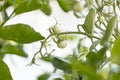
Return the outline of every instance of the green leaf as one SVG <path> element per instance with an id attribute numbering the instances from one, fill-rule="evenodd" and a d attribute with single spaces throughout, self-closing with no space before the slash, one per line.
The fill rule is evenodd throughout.
<path id="1" fill-rule="evenodd" d="M 87 60 L 88 64 L 89 64 L 97 69 L 99 68 L 102 63 L 103 63 L 105 58 L 106 58 L 106 54 L 105 54 L 107 50 L 107 48 L 102 48 L 97 52 L 89 52 L 87 56 Z"/>
<path id="2" fill-rule="evenodd" d="M 18 4 L 18 8 L 17 6 L 15 13 L 16 11 L 16 14 L 19 14 L 31 11 L 35 10 L 40 9 L 47 15 L 50 15 L 51 13 L 51 8 L 49 2 L 49 0 L 32 0 L 20 1 L 18 0 L 18 2 L 16 1 L 19 5 Z"/>
<path id="3" fill-rule="evenodd" d="M 72 70 L 71 63 L 67 60 L 63 58 L 59 58 L 55 57 L 52 59 L 52 63 L 54 67 L 62 70 L 67 73 L 71 73 Z"/>
<path id="4" fill-rule="evenodd" d="M 3 21 L 9 20 L 7 19 L 9 18 L 7 13 L 5 9 L 2 10 L 2 15 Z"/>
<path id="5" fill-rule="evenodd" d="M 94 26 L 95 17 L 96 13 L 94 9 L 92 8 L 91 8 L 88 13 L 84 23 L 82 26 L 85 32 L 92 35 L 93 34 Z"/>
<path id="6" fill-rule="evenodd" d="M 120 58 L 120 37 L 119 37 L 115 40 L 114 45 L 111 51 L 111 62 L 116 64 L 120 64 L 120 60 L 119 62 Z"/>
<path id="7" fill-rule="evenodd" d="M 49 2 L 49 0 L 41 0 L 42 6 L 41 10 L 47 15 L 50 15 L 51 13 L 51 8 Z"/>
<path id="8" fill-rule="evenodd" d="M 11 74 L 7 65 L 0 59 L 0 80 L 13 80 L 11 76 Z"/>
<path id="9" fill-rule="evenodd" d="M 110 78 L 112 79 L 110 80 L 120 80 L 120 75 L 119 77 L 120 73 L 120 72 L 115 72 L 117 73 L 113 73 Z"/>
<path id="10" fill-rule="evenodd" d="M 22 13 L 31 11 L 39 9 L 42 7 L 40 3 L 40 0 L 27 0 L 22 3 L 17 7 L 15 12 L 17 13 L 15 14 L 21 14 Z"/>
<path id="11" fill-rule="evenodd" d="M 7 39 L 8 40 L 12 40 L 19 43 L 29 43 L 44 39 L 43 35 L 42 37 L 41 34 L 37 32 L 32 28 L 29 26 L 25 24 L 13 24 L 15 25 L 10 25 L 0 28 L 0 38 Z"/>
<path id="12" fill-rule="evenodd" d="M 47 79 L 51 76 L 50 75 L 49 73 L 45 73 L 45 74 L 39 76 L 37 80 L 49 80 Z"/>
<path id="13" fill-rule="evenodd" d="M 44 57 L 40 58 L 40 59 L 47 62 L 51 62 L 52 58 L 50 57 Z"/>
<path id="14" fill-rule="evenodd" d="M 62 80 L 64 79 L 58 78 L 54 78 L 54 80 Z"/>
<path id="15" fill-rule="evenodd" d="M 16 6 L 26 1 L 24 0 L 7 0 L 5 1 L 13 5 L 17 5 Z"/>
<path id="16" fill-rule="evenodd" d="M 63 11 L 67 12 L 71 10 L 74 4 L 74 0 L 57 0 L 57 1 L 62 9 Z"/>
<path id="17" fill-rule="evenodd" d="M 86 80 L 103 80 L 101 76 L 98 74 L 96 72 L 95 68 L 90 65 L 85 63 L 81 63 L 75 60 L 75 61 L 72 62 L 73 70 L 77 71 L 77 73 L 78 71 L 80 75 L 82 75 L 88 79 Z"/>
<path id="18" fill-rule="evenodd" d="M 112 33 L 114 29 L 114 28 L 116 25 L 117 19 L 117 15 L 113 16 L 108 22 L 108 24 L 104 35 L 101 40 L 101 45 L 105 45 L 109 42 L 112 35 Z"/>
<path id="19" fill-rule="evenodd" d="M 27 57 L 28 56 L 26 52 L 25 54 L 25 51 L 23 49 L 23 45 L 21 44 L 17 44 L 17 43 L 14 45 L 13 45 L 9 43 L 8 44 L 4 44 L 2 48 L 1 50 L 0 48 L 0 53 L 4 55 L 7 54 L 15 54 L 23 57 Z"/>

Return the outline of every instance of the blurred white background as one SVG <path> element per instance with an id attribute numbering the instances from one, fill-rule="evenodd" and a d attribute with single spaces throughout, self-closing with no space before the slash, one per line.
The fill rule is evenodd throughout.
<path id="1" fill-rule="evenodd" d="M 34 28 L 37 32 L 40 32 L 43 36 L 47 37 L 47 36 L 49 33 L 48 28 L 56 24 L 55 18 L 56 18 L 59 24 L 59 28 L 63 30 L 64 31 L 72 31 L 77 30 L 77 24 L 82 24 L 84 22 L 84 18 L 77 18 L 74 16 L 72 11 L 71 11 L 67 13 L 63 12 L 56 1 L 57 0 L 51 0 L 51 3 L 50 3 L 52 10 L 52 14 L 50 16 L 46 16 L 42 11 L 38 10 L 22 14 L 16 16 L 12 19 L 7 22 L 6 25 L 10 24 L 21 23 L 27 24 Z M 45 62 L 41 60 L 36 60 L 37 64 L 41 65 L 39 66 L 36 65 L 28 66 L 25 65 L 29 64 L 34 54 L 34 53 L 38 51 L 40 47 L 40 42 L 36 42 L 29 44 L 25 44 L 24 47 L 25 50 L 28 54 L 28 58 L 18 57 L 20 56 L 14 55 L 9 55 L 7 54 L 4 58 L 4 60 L 8 65 L 10 69 L 13 79 L 14 80 L 37 80 L 37 77 L 42 74 L 46 72 L 52 73 L 54 69 L 51 63 Z M 68 44 L 67 49 L 58 49 L 55 44 L 51 47 L 56 49 L 54 53 L 53 53 L 54 55 L 63 57 L 67 56 L 67 55 L 72 53 L 72 50 L 77 46 L 75 45 L 71 43 L 72 44 Z M 13 8 L 14 7 L 9 7 L 7 11 L 9 15 L 12 12 Z M 60 71 L 56 72 L 60 75 L 62 75 L 62 72 Z M 88 45 L 89 43 L 87 41 L 83 44 Z M 119 13 L 120 11 L 116 11 Z M 48 80 L 52 80 L 52 78 Z M 23 34 L 24 36 L 24 31 Z M 120 26 L 120 23 L 119 24 Z"/>
<path id="2" fill-rule="evenodd" d="M 20 23 L 24 23 L 29 25 L 34 28 L 37 32 L 39 32 L 44 36 L 46 37 L 49 33 L 48 28 L 54 25 L 55 25 L 56 21 L 55 22 L 55 17 L 60 25 L 59 28 L 63 30 L 64 31 L 72 31 L 77 29 L 76 27 L 78 23 L 83 23 L 84 19 L 79 19 L 74 16 L 72 11 L 67 13 L 63 12 L 60 7 L 59 7 L 57 2 L 54 0 L 50 3 L 52 10 L 52 15 L 50 16 L 46 16 L 42 11 L 38 10 L 22 14 L 15 17 L 7 22 L 6 25 L 11 24 Z M 36 42 L 29 44 L 25 44 L 24 48 L 27 53 L 28 53 L 28 58 L 25 58 L 14 55 L 9 55 L 7 54 L 4 59 L 4 60 L 8 65 L 10 69 L 13 79 L 14 80 L 36 80 L 38 76 L 44 73 L 44 72 L 48 72 L 52 73 L 54 69 L 52 66 L 52 64 L 45 62 L 41 60 L 37 60 L 36 62 L 41 66 L 34 65 L 30 66 L 25 66 L 28 64 L 29 64 L 35 52 L 39 50 L 40 46 L 40 42 Z M 69 49 L 57 49 L 53 54 L 57 56 L 61 56 L 63 57 L 70 53 L 75 46 L 76 45 L 70 44 L 69 43 L 70 47 L 66 47 Z M 13 8 L 14 7 L 9 7 L 7 11 L 9 15 L 12 12 Z M 54 48 L 56 48 L 56 44 L 55 46 L 51 46 Z M 58 73 L 59 74 L 61 74 L 60 70 Z M 23 34 L 24 36 L 24 31 Z M 51 78 L 50 80 L 52 80 Z"/>

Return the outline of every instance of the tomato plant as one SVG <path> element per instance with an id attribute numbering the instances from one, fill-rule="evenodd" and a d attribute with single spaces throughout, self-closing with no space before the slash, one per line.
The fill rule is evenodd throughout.
<path id="1" fill-rule="evenodd" d="M 34 54 L 32 59 L 29 65 L 38 64 L 34 61 L 36 61 L 36 57 L 38 54 L 39 59 L 45 61 L 46 61 L 53 65 L 54 71 L 50 73 L 43 73 L 45 74 L 39 76 L 37 80 L 45 80 L 49 79 L 50 76 L 51 78 L 51 74 L 55 73 L 59 70 L 63 71 L 62 74 L 63 72 L 62 78 L 56 77 L 58 78 L 54 78 L 54 80 L 120 80 L 120 61 L 119 63 L 120 57 L 120 42 L 119 17 L 120 17 L 118 13 L 120 10 L 120 1 L 118 0 L 55 0 L 57 1 L 49 0 L 0 0 L 0 11 L 1 15 L 0 22 L 0 80 L 13 80 L 9 69 L 11 69 L 7 65 L 3 60 L 5 55 L 8 54 L 12 54 L 20 56 L 27 58 L 28 56 L 26 52 L 24 50 L 24 44 L 28 44 L 35 42 L 40 41 L 40 47 L 36 53 Z M 79 23 L 75 26 L 77 30 L 64 31 L 64 29 L 60 28 L 58 24 L 59 23 L 56 19 L 56 24 L 52 26 L 48 29 L 49 33 L 47 36 L 43 36 L 40 31 L 38 32 L 32 28 L 33 27 L 28 24 L 22 23 L 10 24 L 6 24 L 9 20 L 13 19 L 16 16 L 18 16 L 24 13 L 26 13 L 37 10 L 44 13 L 46 16 L 50 16 L 52 13 L 52 7 L 51 3 L 55 2 L 57 6 L 58 5 L 63 12 L 67 14 L 67 13 L 72 12 L 75 17 L 79 19 L 84 19 L 84 23 L 83 24 L 79 24 Z M 75 42 L 77 46 L 73 49 L 71 51 L 72 54 L 70 54 L 65 57 L 55 56 L 57 55 L 52 54 L 55 50 L 56 49 L 52 49 L 48 46 L 56 44 L 58 48 L 60 48 L 63 50 L 68 48 L 71 42 Z M 84 44 L 84 40 L 89 40 L 91 44 L 87 44 L 91 46 L 88 47 Z M 12 5 L 12 10 L 11 14 L 8 14 L 7 9 L 11 7 Z M 77 38 L 73 39 L 74 35 L 78 35 Z M 114 70 L 113 66 L 115 65 L 118 67 Z"/>

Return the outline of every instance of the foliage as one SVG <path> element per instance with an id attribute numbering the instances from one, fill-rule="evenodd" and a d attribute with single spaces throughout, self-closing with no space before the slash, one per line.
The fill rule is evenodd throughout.
<path id="1" fill-rule="evenodd" d="M 8 67 L 1 59 L 0 62 L 0 73 L 1 77 L 0 75 L 0 80 L 12 80 L 12 78 Z"/>
<path id="2" fill-rule="evenodd" d="M 47 61 L 51 63 L 55 69 L 54 74 L 58 69 L 63 71 L 64 75 L 63 76 L 64 80 L 119 80 L 120 68 L 118 68 L 117 72 L 113 70 L 112 65 L 115 64 L 119 67 L 120 67 L 120 54 L 119 49 L 120 39 L 119 35 L 120 35 L 118 26 L 119 20 L 118 22 L 117 9 L 119 9 L 120 11 L 120 1 L 118 0 L 65 0 L 56 0 L 63 11 L 64 12 L 73 12 L 73 15 L 77 17 L 78 18 L 84 17 L 85 19 L 84 24 L 79 24 L 76 26 L 78 30 L 76 31 L 68 31 L 64 32 L 58 28 L 58 23 L 56 20 L 56 24 L 49 28 L 49 30 L 50 34 L 46 38 L 40 34 L 41 33 L 35 31 L 32 27 L 26 24 L 21 23 L 15 24 L 5 25 L 6 22 L 15 16 L 21 14 L 29 12 L 35 10 L 41 10 L 44 14 L 48 16 L 52 14 L 52 11 L 50 3 L 53 0 L 0 0 L 1 4 L 2 3 L 0 10 L 2 14 L 2 19 L 0 22 L 0 80 L 12 80 L 12 79 L 8 66 L 1 60 L 3 59 L 5 54 L 13 54 L 24 57 L 28 57 L 26 53 L 23 49 L 23 44 L 31 43 L 34 42 L 39 41 L 41 42 L 41 46 L 39 50 L 34 54 L 30 64 L 28 65 L 36 64 L 35 62 L 35 58 L 38 53 L 40 53 L 40 59 Z M 57 47 L 62 49 L 66 47 L 67 45 L 67 41 L 71 38 L 70 34 L 84 35 L 84 37 L 91 40 L 92 44 L 90 47 L 86 47 L 82 44 L 83 38 L 79 38 L 79 43 L 76 43 L 77 47 L 73 50 L 73 54 L 63 58 L 61 57 L 56 57 L 55 55 L 51 55 L 54 50 L 50 51 L 47 50 L 50 43 L 49 40 L 50 38 L 56 45 L 57 43 Z M 51 73 L 46 73 L 38 77 L 38 80 L 44 80 L 48 79 L 51 75 Z M 11 6 L 15 7 L 13 11 L 9 16 L 6 10 Z M 106 64 L 108 69 L 109 67 L 109 70 L 104 72 L 104 68 Z M 62 80 L 62 78 L 55 78 L 55 80 Z M 87 15 L 82 14 L 85 10 L 87 13 Z M 110 53 L 110 57 L 107 56 L 107 53 Z M 80 26 L 82 26 L 83 31 L 82 31 Z M 83 5 L 80 3 L 84 3 Z"/>

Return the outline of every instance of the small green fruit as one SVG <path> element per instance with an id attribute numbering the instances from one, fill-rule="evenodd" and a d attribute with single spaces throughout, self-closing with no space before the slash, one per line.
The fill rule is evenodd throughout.
<path id="1" fill-rule="evenodd" d="M 67 46 L 67 42 L 64 40 L 62 41 L 58 41 L 57 43 L 57 47 L 60 48 L 65 48 Z"/>
<path id="2" fill-rule="evenodd" d="M 104 16 L 101 16 L 97 19 L 101 22 L 99 23 L 103 23 L 105 20 Z"/>
<path id="3" fill-rule="evenodd" d="M 83 9 L 82 5 L 78 2 L 74 5 L 73 10 L 76 12 L 81 12 Z"/>

